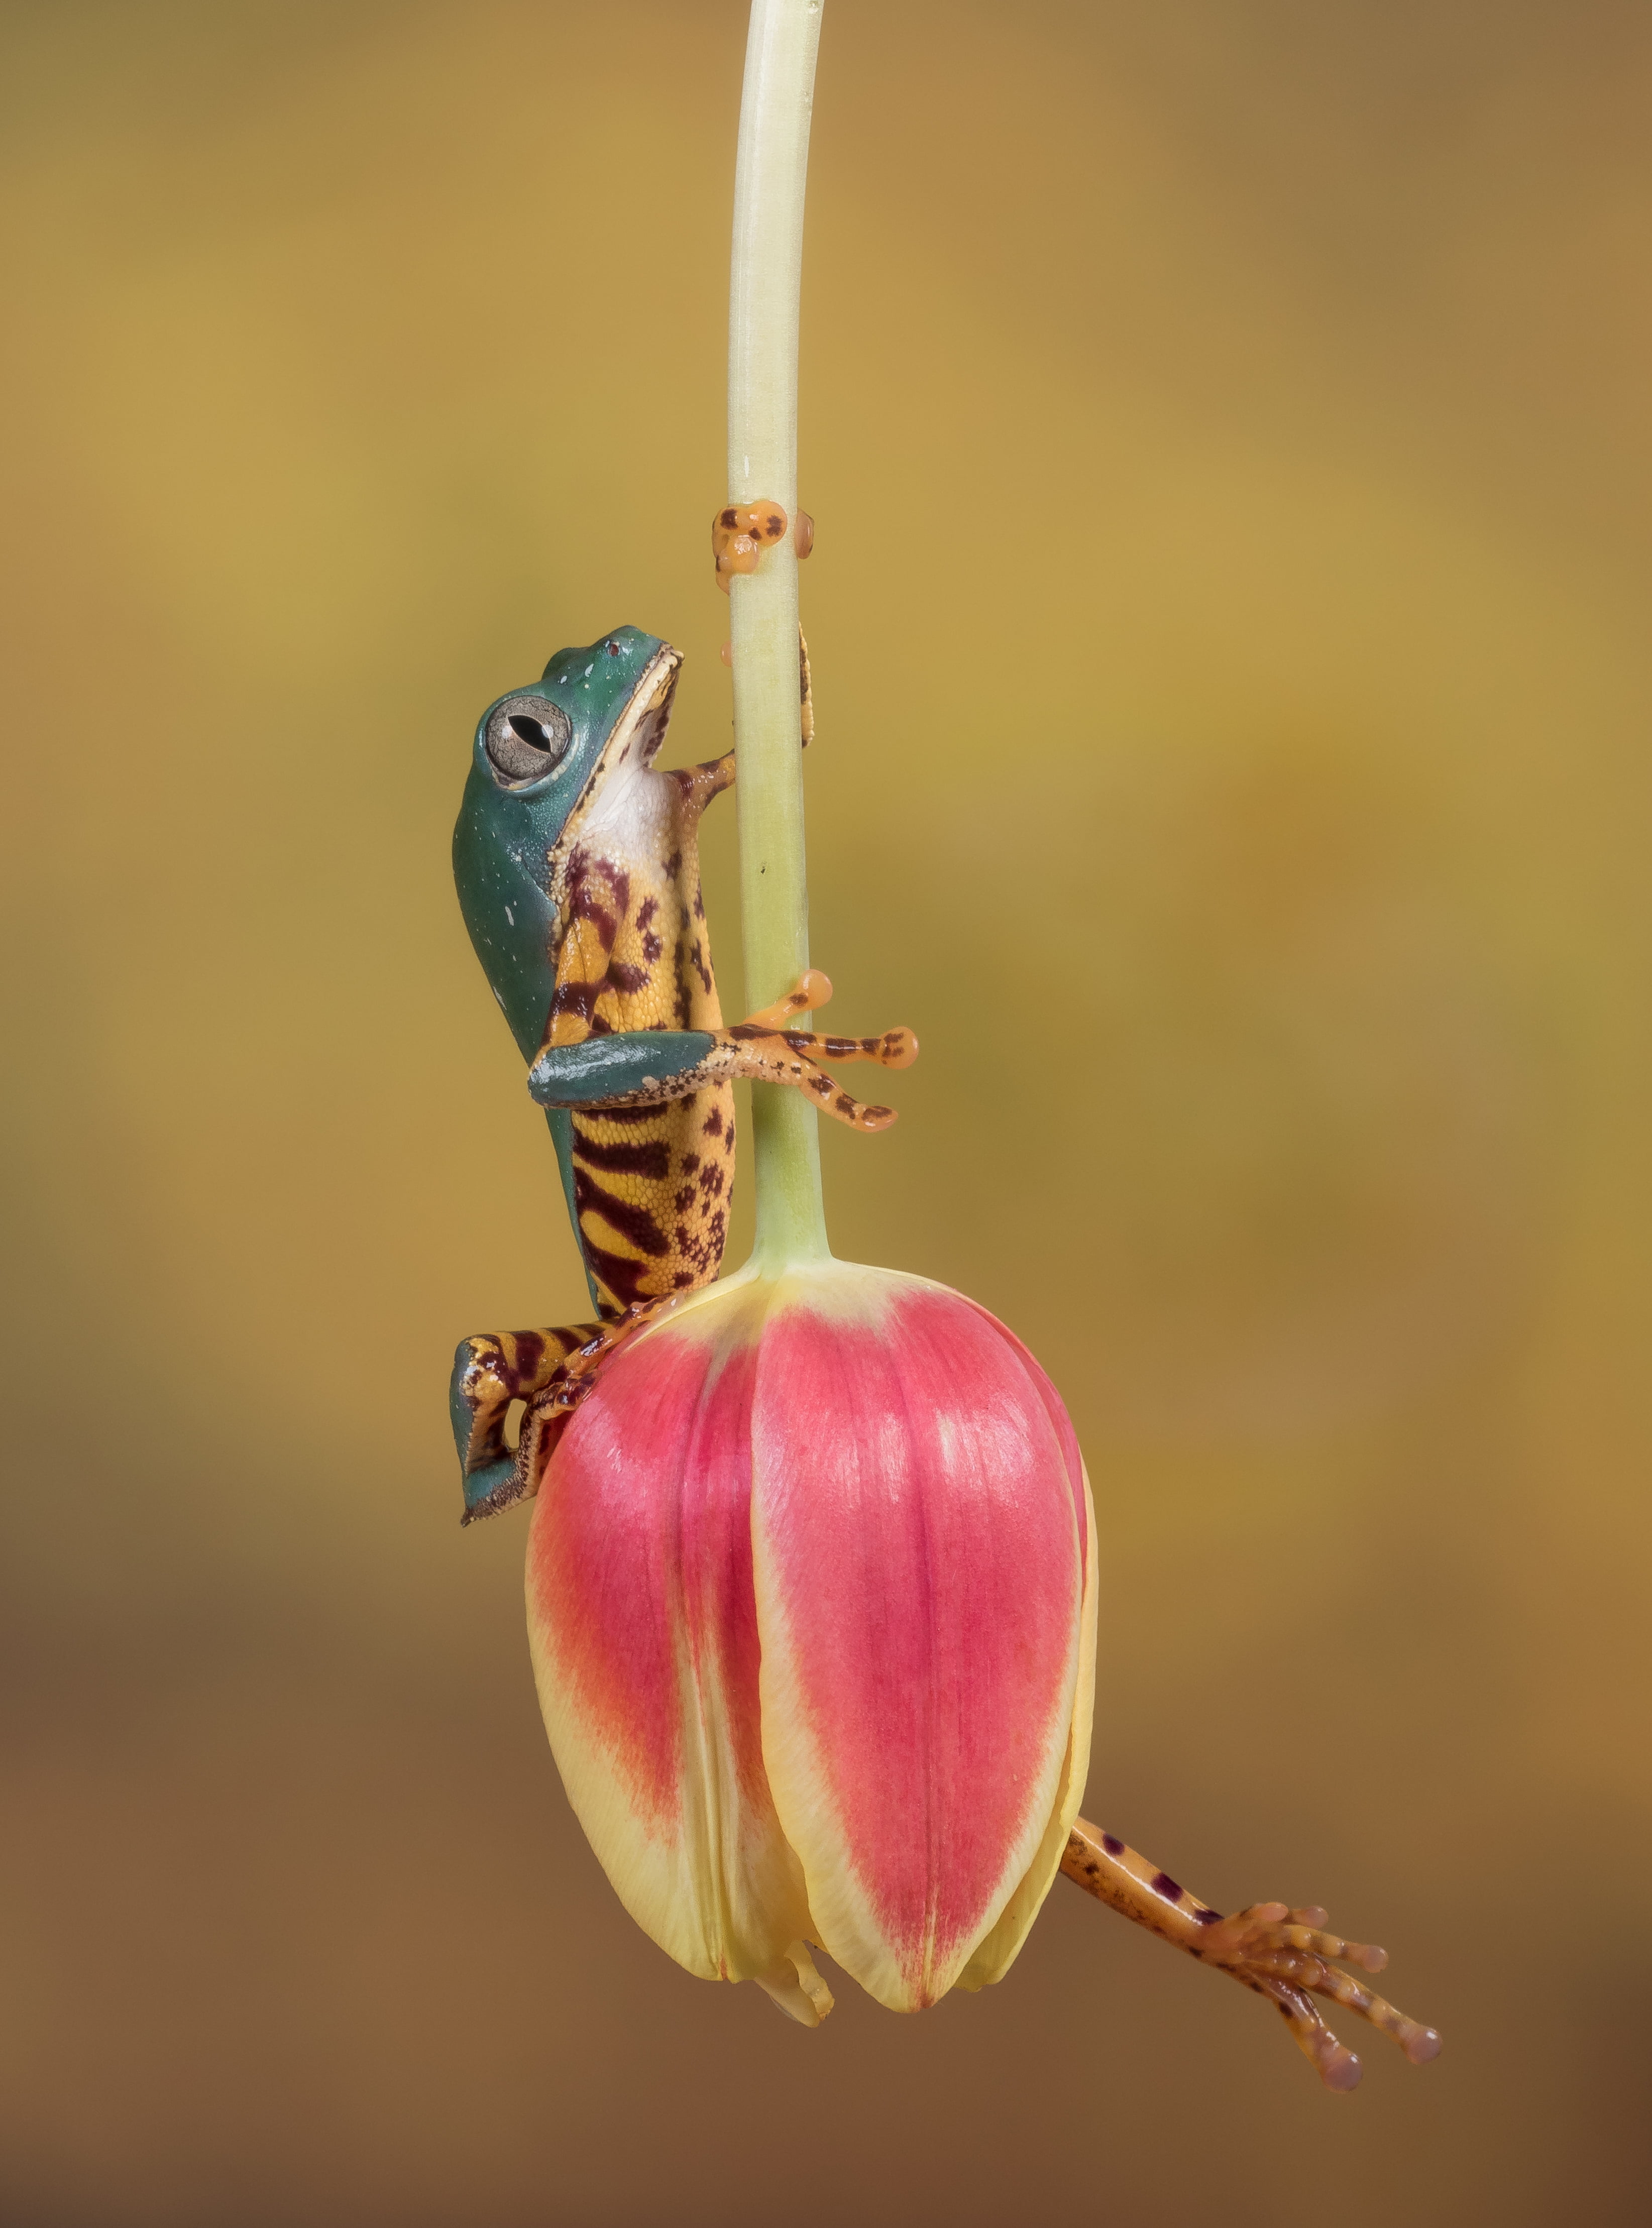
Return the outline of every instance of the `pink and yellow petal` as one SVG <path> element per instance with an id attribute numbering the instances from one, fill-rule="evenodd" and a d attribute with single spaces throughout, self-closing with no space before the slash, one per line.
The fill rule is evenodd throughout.
<path id="1" fill-rule="evenodd" d="M 1084 1796 L 1092 1745 L 1098 1606 L 1095 1556 L 1096 1525 L 1092 1495 L 1071 1420 L 1056 1389 L 1032 1354 L 996 1317 L 985 1317 L 1018 1352 L 1040 1394 L 1060 1443 L 1069 1477 L 1074 1483 L 1085 1559 L 1085 1596 L 1082 1613 L 1080 1665 L 1069 1751 L 1057 1803 L 1037 1859 L 1009 1900 L 996 1926 L 977 1948 L 956 1985 L 971 1991 L 999 1981 L 1015 1961 L 1059 1869 L 1060 1860 Z"/>
<path id="2" fill-rule="evenodd" d="M 1080 1620 L 1080 1654 L 1071 1733 L 1054 1809 L 1039 1851 L 1026 1876 L 1013 1892 L 996 1923 L 979 1943 L 954 1985 L 970 1992 L 999 1981 L 1014 1962 L 1054 1880 L 1083 1798 L 1091 1758 L 1097 1638 L 1097 1580 L 1093 1545 L 1086 1559 L 1085 1592 Z M 1081 1465 L 1089 1541 L 1095 1539 L 1093 1501 Z"/>
<path id="3" fill-rule="evenodd" d="M 1082 1483 L 1070 1479 L 1061 1436 L 1021 1352 L 989 1316 L 941 1288 L 877 1271 L 842 1270 L 861 1285 L 860 1307 L 782 1307 L 765 1324 L 751 1415 L 755 1459 L 752 1514 L 764 1754 L 779 1822 L 801 1859 L 818 1939 L 878 2000 L 914 2009 L 945 1993 L 1037 1865 L 1073 1770 L 1088 1544 Z"/>
<path id="4" fill-rule="evenodd" d="M 824 2007 L 793 1954 L 812 1933 L 800 1867 L 778 1827 L 764 1770 L 759 1716 L 759 1655 L 750 1547 L 750 1415 L 756 1364 L 753 1348 L 692 1335 L 669 1326 L 616 1357 L 564 1432 L 535 1507 L 528 1560 L 528 1625 L 541 1710 L 570 1800 L 597 1854 L 632 1917 L 676 1959 L 702 1977 L 762 1977 L 797 2017 L 816 2020 Z"/>

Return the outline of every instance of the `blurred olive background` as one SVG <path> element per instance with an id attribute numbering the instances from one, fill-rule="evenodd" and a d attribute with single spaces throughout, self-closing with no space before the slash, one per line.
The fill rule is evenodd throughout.
<path id="1" fill-rule="evenodd" d="M 1393 1950 L 1393 1995 L 1448 2038 L 1424 2072 L 1373 2039 L 1357 2097 L 1327 2097 L 1265 2007 L 1059 1885 L 1007 1983 L 903 2022 L 845 1986 L 822 2033 L 679 1973 L 624 1917 L 566 1809 L 538 1725 L 522 1629 L 519 1515 L 461 1536 L 443 1388 L 458 1335 L 585 1312 L 546 1135 L 456 913 L 445 853 L 477 711 L 559 647 L 635 619 L 688 653 L 672 752 L 722 748 L 730 710 L 706 527 L 721 496 L 727 253 L 744 0 L 10 3 L 3 16 L 3 447 L 9 1234 L 0 1937 L 0 2217 L 21 2228 L 140 2224 L 1190 2223 L 1630 2221 L 1646 2160 L 1648 1469 L 1652 1449 L 1648 641 L 1652 22 L 1626 0 L 1026 0 L 1019 7 L 829 0 L 817 99 L 804 303 L 802 487 L 820 535 L 804 582 L 821 720 L 809 767 L 815 944 L 849 1030 L 911 1021 L 925 1040 L 889 1136 L 824 1140 L 837 1250 L 964 1285 L 1028 1337 L 1070 1399 L 1094 1473 L 1105 1551 L 1102 1672 L 1089 1810 L 1222 1906 L 1283 1894 Z M 740 1009 L 732 808 L 709 835 L 709 896 L 727 1006 Z"/>

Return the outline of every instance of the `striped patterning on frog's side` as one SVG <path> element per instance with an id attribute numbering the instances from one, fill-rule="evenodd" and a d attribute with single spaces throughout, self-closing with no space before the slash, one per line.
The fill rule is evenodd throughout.
<path id="1" fill-rule="evenodd" d="M 616 730 L 614 761 L 586 791 L 592 803 L 572 816 L 550 858 L 550 892 L 555 912 L 554 988 L 545 1043 L 557 1048 L 599 1036 L 659 1029 L 715 1031 L 722 1027 L 700 885 L 697 828 L 706 804 L 734 780 L 733 754 L 693 768 L 661 772 L 651 762 L 669 713 L 678 669 L 670 666 L 639 719 Z M 736 1149 L 733 1095 L 729 1082 L 708 1079 L 680 1098 L 571 1111 L 572 1210 L 600 1314 L 607 1319 L 636 1304 L 693 1289 L 717 1277 L 726 1241 Z"/>

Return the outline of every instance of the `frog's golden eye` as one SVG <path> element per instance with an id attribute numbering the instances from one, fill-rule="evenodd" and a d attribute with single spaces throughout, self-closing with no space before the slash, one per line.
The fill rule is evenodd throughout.
<path id="1" fill-rule="evenodd" d="M 509 784 L 536 780 L 554 770 L 566 753 L 572 738 L 572 723 L 567 713 L 546 697 L 538 695 L 504 700 L 490 716 L 484 746 L 496 777 Z"/>

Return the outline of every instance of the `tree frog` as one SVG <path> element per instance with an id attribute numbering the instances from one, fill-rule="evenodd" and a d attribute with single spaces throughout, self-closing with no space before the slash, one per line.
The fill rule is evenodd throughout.
<path id="1" fill-rule="evenodd" d="M 813 970 L 778 1004 L 725 1028 L 713 971 L 698 863 L 698 823 L 708 803 L 735 780 L 734 753 L 684 770 L 656 767 L 682 659 L 671 645 L 629 624 L 551 658 L 539 681 L 496 698 L 479 720 L 452 849 L 458 897 L 471 938 L 528 1066 L 528 1090 L 546 1112 L 598 1320 L 588 1323 L 470 1337 L 457 1350 L 450 1402 L 469 1522 L 534 1495 L 557 1436 L 600 1362 L 651 1313 L 718 1275 L 727 1233 L 736 1151 L 733 1081 L 743 1078 L 798 1087 L 836 1119 L 868 1132 L 888 1126 L 894 1112 L 845 1093 L 820 1063 L 863 1060 L 896 1069 L 917 1057 L 916 1038 L 902 1028 L 866 1040 L 822 1036 L 788 1025 L 827 1002 L 831 984 Z M 813 728 L 806 648 L 799 656 L 804 737 Z M 525 1404 L 515 1450 L 506 1443 L 506 1419 L 515 1402 Z"/>

